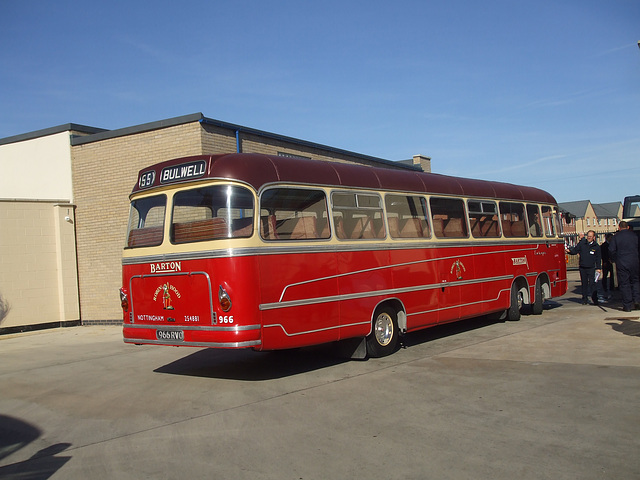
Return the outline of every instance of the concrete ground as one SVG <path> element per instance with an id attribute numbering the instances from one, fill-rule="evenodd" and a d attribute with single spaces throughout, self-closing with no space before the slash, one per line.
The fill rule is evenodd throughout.
<path id="1" fill-rule="evenodd" d="M 338 357 L 331 346 L 267 353 L 124 345 L 119 327 L 78 327 L 0 336 L 0 478 L 121 479 L 157 478 L 284 479 L 562 479 L 640 479 L 640 312 L 622 313 L 617 297 L 608 306 L 581 306 L 574 273 L 568 295 L 547 302 L 542 316 L 525 315 L 519 322 L 491 322 L 479 318 L 408 335 L 401 350 L 390 357 L 351 362 Z"/>

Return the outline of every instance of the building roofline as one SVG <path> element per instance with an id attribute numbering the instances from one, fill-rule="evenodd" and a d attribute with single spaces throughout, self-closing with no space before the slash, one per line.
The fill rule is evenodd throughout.
<path id="1" fill-rule="evenodd" d="M 0 145 L 5 145 L 52 135 L 64 132 L 73 131 L 87 134 L 88 136 L 92 136 L 95 134 L 106 131 L 105 129 L 72 123 L 68 123 L 48 128 L 4 138 L 0 139 Z"/>
<path id="2" fill-rule="evenodd" d="M 196 113 L 148 123 L 112 130 L 107 130 L 86 136 L 77 136 L 71 138 L 71 146 L 81 145 L 118 137 L 141 133 L 198 121 L 205 117 L 201 113 Z"/>
<path id="3" fill-rule="evenodd" d="M 368 164 L 373 163 L 388 167 L 417 171 L 422 171 L 417 166 L 363 154 L 304 140 L 205 117 L 202 112 L 191 114 L 143 124 L 112 130 L 70 123 L 1 139 L 0 145 L 15 143 L 64 132 L 77 132 L 85 135 L 71 135 L 70 142 L 72 146 L 84 145 L 108 139 L 141 133 L 194 122 L 199 122 L 203 124 L 216 126 L 238 132 L 280 141 L 309 148 L 317 149 L 336 154 L 350 157 L 356 163 Z"/>
<path id="4" fill-rule="evenodd" d="M 391 167 L 419 171 L 420 169 L 412 165 L 408 165 L 393 161 L 329 146 L 282 135 L 242 126 L 204 117 L 203 117 L 200 123 L 222 127 L 240 132 L 272 139 L 307 147 L 326 151 L 351 157 L 355 157 L 363 160 L 363 165 L 367 162 L 374 162 Z"/>
<path id="5" fill-rule="evenodd" d="M 419 171 L 420 169 L 412 165 L 406 165 L 393 161 L 349 151 L 342 149 L 256 129 L 218 120 L 205 117 L 201 112 L 158 121 L 114 130 L 107 130 L 84 136 L 72 136 L 71 141 L 72 146 L 82 145 L 108 139 L 150 131 L 195 122 L 199 122 L 203 124 L 216 126 L 238 132 L 290 143 L 310 148 L 318 149 L 333 153 L 353 157 L 356 161 L 360 159 L 363 164 L 371 162 L 390 167 Z"/>

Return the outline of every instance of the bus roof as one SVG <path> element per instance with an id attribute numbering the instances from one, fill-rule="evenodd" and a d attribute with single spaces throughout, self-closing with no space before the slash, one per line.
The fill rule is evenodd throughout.
<path id="1" fill-rule="evenodd" d="M 352 164 L 256 154 L 231 153 L 227 154 L 194 156 L 169 160 L 141 170 L 132 193 L 148 190 L 155 187 L 208 178 L 218 178 L 238 180 L 247 183 L 257 190 L 265 185 L 278 182 L 385 190 L 464 196 L 519 200 L 555 204 L 555 197 L 540 189 L 499 182 L 463 178 L 425 172 L 365 166 Z"/>

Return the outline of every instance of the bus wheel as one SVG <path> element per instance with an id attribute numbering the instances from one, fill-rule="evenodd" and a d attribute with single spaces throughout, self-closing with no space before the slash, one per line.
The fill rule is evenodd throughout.
<path id="1" fill-rule="evenodd" d="M 534 315 L 538 315 L 542 314 L 543 310 L 544 296 L 544 290 L 541 283 L 540 279 L 537 278 L 535 288 L 535 298 L 532 304 L 532 312 Z"/>
<path id="2" fill-rule="evenodd" d="M 522 294 L 517 284 L 513 282 L 511 289 L 510 302 L 510 306 L 507 312 L 507 320 L 512 321 L 518 321 L 521 316 L 521 309 L 524 302 Z"/>
<path id="3" fill-rule="evenodd" d="M 373 326 L 372 331 L 366 340 L 367 346 L 367 353 L 372 357 L 381 357 L 386 356 L 394 352 L 398 344 L 398 340 L 399 336 L 397 320 L 397 314 L 395 310 L 388 306 L 384 306 L 376 311 L 373 321 Z"/>

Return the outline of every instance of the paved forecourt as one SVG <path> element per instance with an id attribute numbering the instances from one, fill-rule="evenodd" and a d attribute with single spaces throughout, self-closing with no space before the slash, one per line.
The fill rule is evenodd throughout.
<path id="1" fill-rule="evenodd" d="M 185 477 L 303 479 L 349 478 L 600 479 L 635 478 L 640 470 L 640 417 L 638 405 L 640 386 L 640 312 L 622 313 L 616 295 L 607 306 L 581 306 L 574 272 L 567 296 L 547 302 L 541 316 L 526 315 L 518 322 L 492 322 L 475 319 L 408 335 L 401 350 L 386 358 L 352 362 L 339 357 L 331 346 L 267 353 L 124 345 L 119 327 L 82 327 L 0 336 L 0 478 L 180 478 Z"/>

